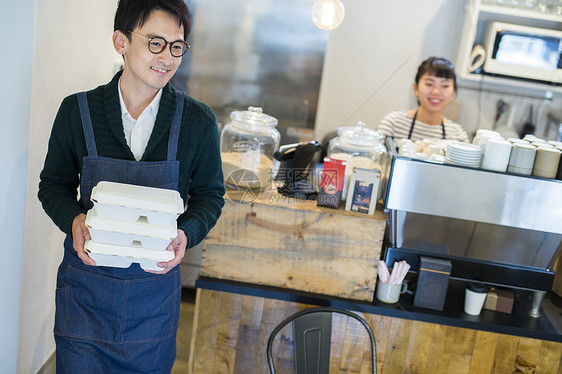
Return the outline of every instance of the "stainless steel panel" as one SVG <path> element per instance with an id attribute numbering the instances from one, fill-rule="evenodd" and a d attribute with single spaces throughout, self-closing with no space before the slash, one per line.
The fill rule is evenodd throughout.
<path id="1" fill-rule="evenodd" d="M 449 165 L 443 165 L 397 157 L 394 157 L 386 204 L 388 209 L 501 225 L 524 229 L 562 234 L 562 181 L 498 173 Z"/>
<path id="2" fill-rule="evenodd" d="M 421 249 L 441 255 L 453 256 L 513 265 L 519 265 L 543 270 L 551 266 L 560 250 L 562 235 L 485 223 L 400 211 L 392 211 L 395 218 L 390 226 L 395 234 L 391 241 L 392 246 L 399 248 Z M 435 249 L 428 249 L 428 245 L 433 245 Z"/>

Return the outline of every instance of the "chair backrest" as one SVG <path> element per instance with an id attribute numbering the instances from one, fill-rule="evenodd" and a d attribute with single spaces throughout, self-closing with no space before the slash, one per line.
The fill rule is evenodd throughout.
<path id="1" fill-rule="evenodd" d="M 332 317 L 333 313 L 343 314 L 356 320 L 362 324 L 369 336 L 371 351 L 372 373 L 376 374 L 376 346 L 374 334 L 368 323 L 361 317 L 353 313 L 346 310 L 328 307 L 320 307 L 300 311 L 290 316 L 281 322 L 270 334 L 267 345 L 267 357 L 269 369 L 271 374 L 275 374 L 274 361 L 273 363 L 272 350 L 273 342 L 277 334 L 288 324 L 293 322 L 294 345 L 295 357 L 295 374 L 323 374 L 329 372 L 332 322 Z"/>

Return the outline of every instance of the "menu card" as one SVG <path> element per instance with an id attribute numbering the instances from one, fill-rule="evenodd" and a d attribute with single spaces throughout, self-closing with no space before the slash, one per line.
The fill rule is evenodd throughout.
<path id="1" fill-rule="evenodd" d="M 359 168 L 354 167 L 349 186 L 345 209 L 349 211 L 354 211 L 371 215 L 374 214 L 379 186 L 381 178 L 381 174 L 379 170 Z"/>

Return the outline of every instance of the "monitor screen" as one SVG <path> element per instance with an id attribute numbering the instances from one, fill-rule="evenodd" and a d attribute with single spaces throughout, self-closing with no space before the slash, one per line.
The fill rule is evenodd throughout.
<path id="1" fill-rule="evenodd" d="M 555 37 L 541 36 L 519 33 L 511 31 L 499 31 L 496 35 L 492 58 L 499 62 L 553 70 L 560 69 L 562 65 L 561 52 L 562 54 L 562 40 Z"/>

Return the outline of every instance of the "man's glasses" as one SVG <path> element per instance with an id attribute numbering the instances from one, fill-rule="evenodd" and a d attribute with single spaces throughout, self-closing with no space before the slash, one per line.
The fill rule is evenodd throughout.
<path id="1" fill-rule="evenodd" d="M 171 42 L 167 42 L 164 38 L 160 37 L 149 37 L 130 31 L 133 34 L 144 38 L 148 40 L 148 50 L 154 54 L 158 54 L 162 53 L 165 49 L 168 44 L 169 46 L 171 55 L 175 57 L 180 57 L 184 55 L 190 47 L 190 45 L 184 41 L 180 40 L 175 41 Z"/>

